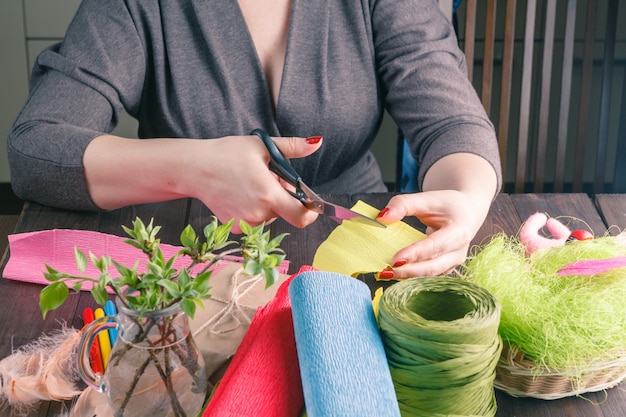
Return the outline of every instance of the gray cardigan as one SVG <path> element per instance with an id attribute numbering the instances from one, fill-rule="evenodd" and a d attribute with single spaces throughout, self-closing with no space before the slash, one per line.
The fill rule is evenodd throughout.
<path id="1" fill-rule="evenodd" d="M 275 136 L 325 136 L 321 150 L 310 156 L 292 161 L 306 182 L 318 191 L 335 193 L 384 191 L 379 169 L 369 150 L 386 109 L 409 138 L 411 150 L 420 163 L 419 184 L 428 168 L 441 157 L 454 152 L 471 152 L 482 156 L 494 166 L 501 182 L 499 156 L 494 130 L 466 75 L 466 66 L 452 27 L 439 10 L 435 0 L 293 0 L 284 70 L 277 106 L 273 106 L 269 90 L 237 0 L 84 0 L 59 47 L 48 49 L 39 56 L 33 72 L 29 98 L 9 134 L 8 147 L 12 185 L 20 197 L 63 208 L 97 210 L 87 191 L 82 161 L 84 151 L 90 140 L 114 128 L 123 109 L 138 120 L 140 138 L 169 137 L 211 138 L 249 134 L 253 128 L 262 128 Z M 396 147 L 392 137 L 388 146 Z"/>

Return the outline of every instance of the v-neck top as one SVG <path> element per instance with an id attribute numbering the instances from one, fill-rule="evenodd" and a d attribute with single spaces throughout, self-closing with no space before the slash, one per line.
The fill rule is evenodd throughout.
<path id="1" fill-rule="evenodd" d="M 282 79 L 276 106 L 237 0 L 84 0 L 68 29 L 63 43 L 41 53 L 33 70 L 30 95 L 8 138 L 12 184 L 18 196 L 50 205 L 75 209 L 97 209 L 89 197 L 81 160 L 90 140 L 113 130 L 123 109 L 139 121 L 138 137 L 214 138 L 249 134 L 254 128 L 263 128 L 274 136 L 324 136 L 323 147 L 312 155 L 291 161 L 306 183 L 319 192 L 351 193 L 385 191 L 379 169 L 369 149 L 377 134 L 385 108 L 405 134 L 420 165 L 419 184 L 428 168 L 441 157 L 454 152 L 471 152 L 487 158 L 500 176 L 498 151 L 493 128 L 466 75 L 465 61 L 451 26 L 439 10 L 435 0 L 293 0 Z M 389 139 L 389 146 L 396 147 L 395 137 Z"/>

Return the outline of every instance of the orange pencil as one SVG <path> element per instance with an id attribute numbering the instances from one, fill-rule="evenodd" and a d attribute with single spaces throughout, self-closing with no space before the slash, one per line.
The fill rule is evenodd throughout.
<path id="1" fill-rule="evenodd" d="M 97 336 L 100 346 L 100 351 L 103 365 L 103 369 L 107 370 L 106 369 L 111 351 L 111 344 L 109 335 L 107 331 L 100 331 Z M 94 310 L 94 316 L 96 320 L 105 316 L 103 308 L 98 308 Z"/>
<path id="2" fill-rule="evenodd" d="M 98 341 L 94 340 L 91 347 L 90 354 L 90 361 L 93 371 L 97 374 L 104 375 L 104 367 L 102 362 L 102 358 Z M 83 312 L 83 318 L 85 327 L 86 326 L 94 321 L 94 314 L 92 308 L 85 308 Z"/>

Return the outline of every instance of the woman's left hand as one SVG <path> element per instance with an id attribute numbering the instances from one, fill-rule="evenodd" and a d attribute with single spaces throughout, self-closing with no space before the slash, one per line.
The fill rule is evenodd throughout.
<path id="1" fill-rule="evenodd" d="M 394 196 L 380 213 L 378 220 L 387 224 L 399 221 L 408 216 L 415 216 L 427 227 L 426 232 L 428 237 L 405 248 L 396 253 L 392 261 L 393 268 L 380 272 L 381 278 L 394 279 L 445 274 L 464 262 L 471 241 L 484 221 L 489 205 L 476 200 L 476 195 L 453 190 L 440 190 Z"/>

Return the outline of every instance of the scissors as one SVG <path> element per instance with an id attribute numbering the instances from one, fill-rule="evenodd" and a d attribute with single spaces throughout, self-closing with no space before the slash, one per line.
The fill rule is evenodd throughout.
<path id="1" fill-rule="evenodd" d="M 291 195 L 302 203 L 308 209 L 331 218 L 340 224 L 345 220 L 356 218 L 361 219 L 371 224 L 386 228 L 386 225 L 368 217 L 344 207 L 325 201 L 320 197 L 309 187 L 304 183 L 301 177 L 292 166 L 289 161 L 282 153 L 271 138 L 268 133 L 260 129 L 255 129 L 251 133 L 259 137 L 269 152 L 270 158 L 269 169 L 295 188 L 295 192 L 287 190 Z"/>

